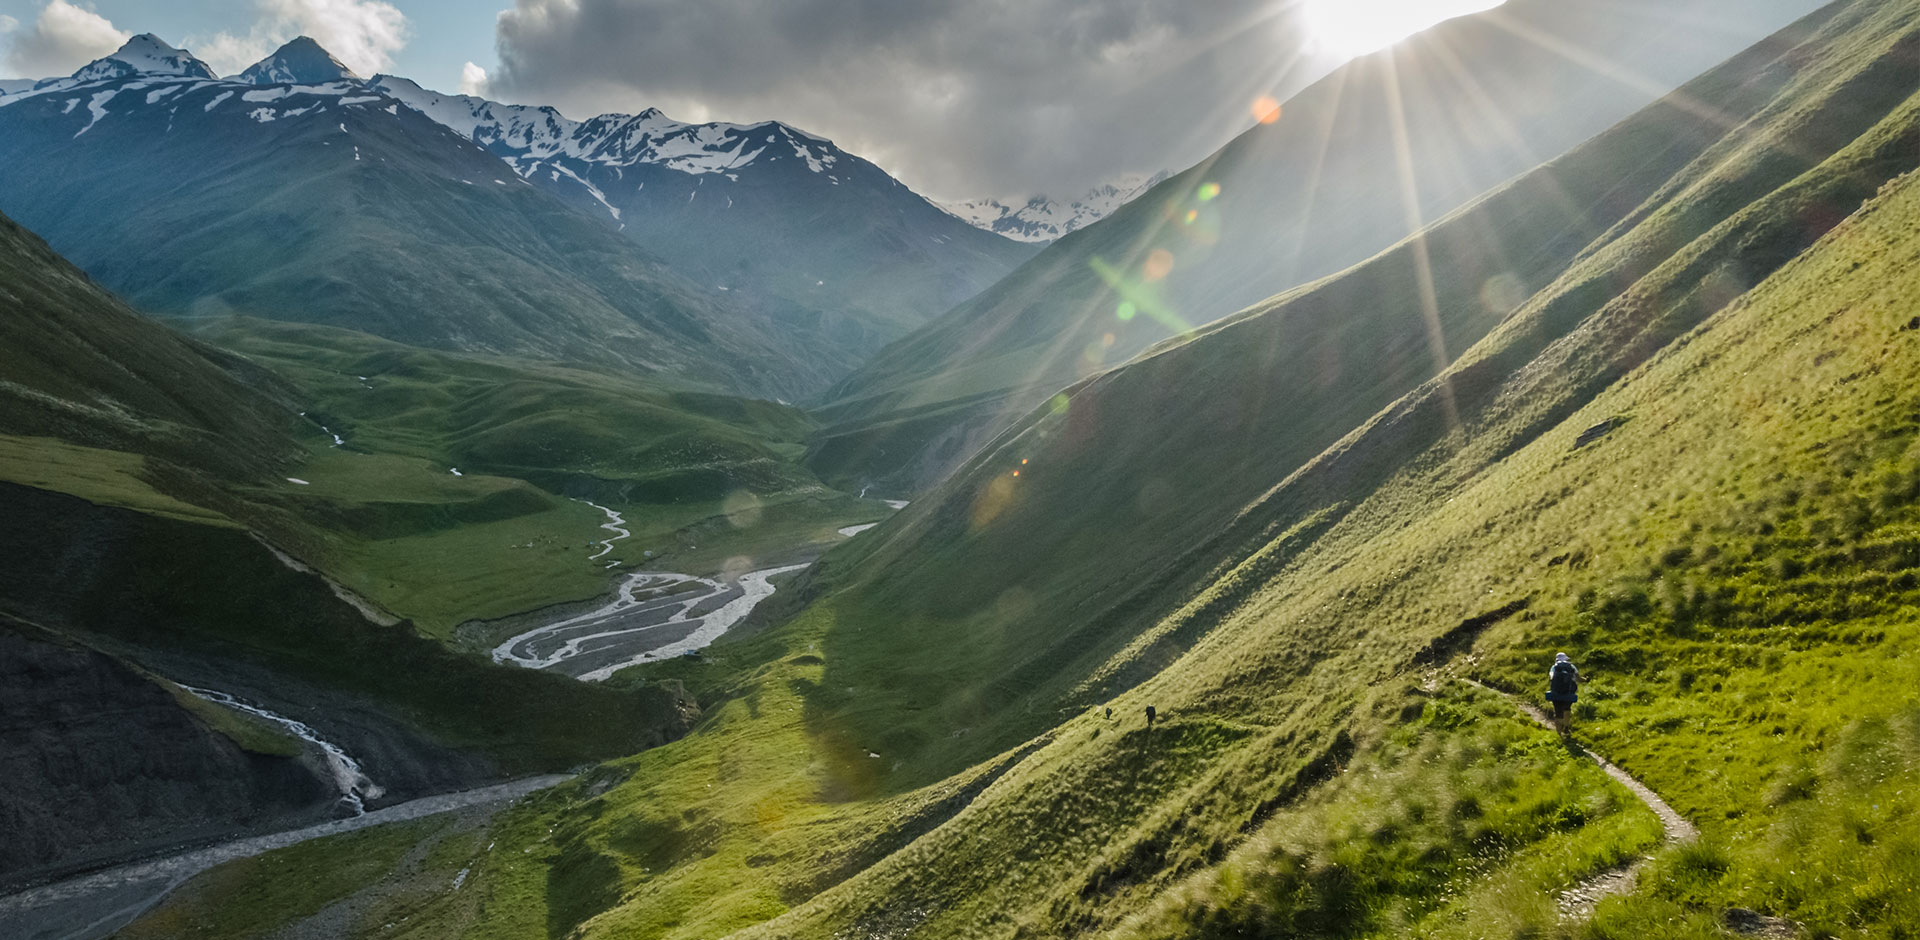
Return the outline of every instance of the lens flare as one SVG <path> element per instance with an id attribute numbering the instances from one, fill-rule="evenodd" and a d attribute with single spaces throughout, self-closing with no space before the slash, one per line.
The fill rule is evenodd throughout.
<path id="1" fill-rule="evenodd" d="M 1273 124 L 1279 121 L 1282 113 L 1282 105 L 1278 100 L 1268 95 L 1261 95 L 1253 101 L 1250 109 L 1255 119 L 1262 124 Z"/>
<path id="2" fill-rule="evenodd" d="M 1157 282 L 1165 279 L 1173 270 L 1175 259 L 1171 252 L 1164 249 L 1156 249 L 1150 253 L 1143 266 L 1142 273 L 1147 282 Z"/>
<path id="3" fill-rule="evenodd" d="M 1138 313 L 1138 308 L 1132 302 L 1124 301 L 1118 305 L 1116 313 L 1117 318 L 1124 322 L 1132 320 Z"/>
<path id="4" fill-rule="evenodd" d="M 1221 193 L 1221 186 L 1217 183 L 1213 182 L 1209 182 L 1202 185 L 1198 190 L 1197 197 L 1201 202 L 1208 202 L 1218 197 Z"/>
<path id="5" fill-rule="evenodd" d="M 1129 277 L 1120 269 L 1099 256 L 1088 260 L 1089 267 L 1105 284 L 1138 314 L 1144 314 L 1162 325 L 1171 333 L 1176 335 L 1190 333 L 1194 328 L 1159 297 L 1158 292 Z M 1166 263 L 1171 269 L 1172 255 L 1167 252 Z"/>

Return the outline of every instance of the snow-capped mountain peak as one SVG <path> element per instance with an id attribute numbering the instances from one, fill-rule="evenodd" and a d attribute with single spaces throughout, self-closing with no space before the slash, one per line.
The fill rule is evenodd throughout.
<path id="1" fill-rule="evenodd" d="M 1077 199 L 1065 202 L 1036 194 L 1022 202 L 1018 200 L 981 199 L 940 205 L 947 212 L 977 227 L 1019 241 L 1033 243 L 1053 241 L 1100 220 L 1168 178 L 1171 173 L 1162 171 L 1151 176 L 1134 175 L 1120 178 L 1096 187 Z"/>
<path id="2" fill-rule="evenodd" d="M 650 164 L 692 175 L 731 173 L 765 156 L 802 160 L 813 173 L 829 173 L 842 157 L 832 142 L 776 121 L 747 125 L 721 123 L 689 124 L 675 121 L 653 107 L 634 114 L 604 114 L 582 121 L 570 120 L 551 107 L 503 104 L 474 96 L 445 94 L 429 90 L 408 79 L 377 74 L 367 87 L 398 99 L 450 129 L 501 156 L 527 177 L 548 161 L 561 160 L 616 167 Z"/>
<path id="3" fill-rule="evenodd" d="M 74 73 L 74 80 L 85 81 L 127 77 L 137 74 L 213 79 L 217 77 L 209 66 L 186 51 L 172 46 L 149 33 L 134 36 L 109 56 L 96 60 Z"/>
<path id="4" fill-rule="evenodd" d="M 300 36 L 284 44 L 271 55 L 246 69 L 237 76 L 238 81 L 257 85 L 288 84 L 315 85 L 344 80 L 357 80 L 361 78 L 310 37 Z"/>

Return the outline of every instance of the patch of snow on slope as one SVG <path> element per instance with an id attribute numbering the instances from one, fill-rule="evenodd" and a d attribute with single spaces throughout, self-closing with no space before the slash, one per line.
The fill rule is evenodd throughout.
<path id="1" fill-rule="evenodd" d="M 604 193 L 592 184 L 563 165 L 557 165 L 556 169 L 558 174 L 563 174 L 586 189 L 591 196 L 609 211 L 614 221 L 620 221 L 621 217 L 620 210 L 612 206 L 605 197 Z"/>
<path id="2" fill-rule="evenodd" d="M 687 124 L 675 121 L 653 108 L 633 115 L 604 114 L 585 121 L 572 121 L 550 107 L 508 105 L 469 95 L 448 95 L 429 90 L 408 79 L 379 75 L 369 81 L 369 88 L 392 96 L 458 134 L 507 159 L 522 177 L 532 176 L 544 162 L 566 159 L 616 168 L 648 163 L 692 175 L 724 174 L 753 162 L 783 138 L 816 174 L 836 164 L 840 157 L 829 141 L 808 135 L 777 122 L 747 125 L 721 123 Z"/>
<path id="3" fill-rule="evenodd" d="M 105 104 L 118 94 L 118 89 L 95 93 L 87 104 L 92 116 L 88 124 L 75 134 L 76 138 L 90 129 L 96 123 L 107 115 Z"/>

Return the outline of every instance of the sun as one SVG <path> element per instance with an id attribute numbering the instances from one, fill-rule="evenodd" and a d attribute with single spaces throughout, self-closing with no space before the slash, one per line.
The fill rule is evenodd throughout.
<path id="1" fill-rule="evenodd" d="M 1445 20 L 1493 8 L 1506 0 L 1302 0 L 1302 16 L 1312 39 L 1327 51 L 1345 57 L 1358 57 L 1386 47 Z"/>

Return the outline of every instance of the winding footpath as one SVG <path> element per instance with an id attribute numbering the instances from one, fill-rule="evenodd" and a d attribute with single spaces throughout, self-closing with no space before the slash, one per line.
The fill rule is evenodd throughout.
<path id="1" fill-rule="evenodd" d="M 186 880 L 216 865 L 310 840 L 394 822 L 406 821 L 464 808 L 508 803 L 571 778 L 565 775 L 547 775 L 471 790 L 431 796 L 296 830 L 236 840 L 159 859 L 138 862 L 64 880 L 0 898 L 0 936 L 13 940 L 96 940 L 109 935 L 140 917 Z"/>
<path id="2" fill-rule="evenodd" d="M 1623 865 L 1594 875 L 1561 894 L 1557 900 L 1562 919 L 1566 921 L 1579 921 L 1589 917 L 1600 900 L 1607 897 L 1631 892 L 1637 883 L 1639 873 L 1651 858 L 1641 857 Z M 1653 790 L 1608 760 L 1584 748 L 1577 748 L 1581 754 L 1595 763 L 1610 777 L 1630 792 L 1659 818 L 1668 844 L 1692 843 L 1700 837 L 1697 827 L 1674 809 Z M 1512 697 L 1475 680 L 1461 679 L 1464 683 L 1509 699 L 1522 712 L 1542 727 L 1554 730 L 1552 719 L 1542 709 L 1528 701 Z"/>

